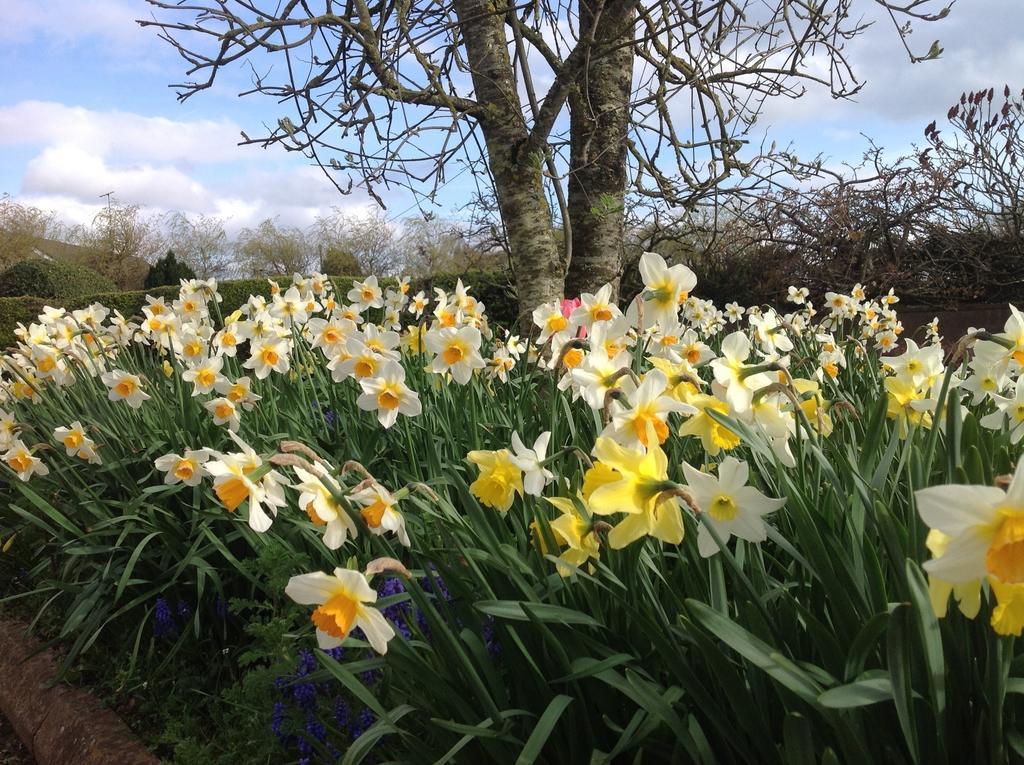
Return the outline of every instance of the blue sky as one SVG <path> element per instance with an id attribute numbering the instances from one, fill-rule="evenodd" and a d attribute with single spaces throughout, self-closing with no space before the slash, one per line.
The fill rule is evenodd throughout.
<path id="1" fill-rule="evenodd" d="M 184 77 L 183 61 L 150 30 L 139 28 L 133 20 L 149 13 L 143 0 L 2 0 L 4 23 L 0 29 L 0 192 L 57 212 L 69 222 L 87 222 L 104 202 L 99 195 L 114 190 L 117 200 L 154 209 L 221 215 L 232 230 L 275 216 L 289 224 L 304 225 L 336 206 L 351 211 L 371 205 L 364 193 L 341 197 L 316 169 L 299 155 L 236 145 L 240 130 L 258 134 L 262 122 L 277 122 L 276 105 L 257 98 L 239 99 L 235 94 L 248 84 L 238 69 L 216 86 L 181 105 L 167 85 Z M 891 25 L 879 24 L 848 47 L 854 69 L 867 83 L 855 102 L 837 102 L 821 91 L 812 91 L 801 100 L 772 102 L 758 125 L 780 144 L 792 142 L 801 158 L 823 153 L 833 165 L 858 158 L 867 145 L 861 133 L 869 134 L 894 153 L 909 149 L 931 119 L 940 119 L 962 90 L 1009 84 L 1018 91 L 1024 84 L 1024 2 L 1020 0 L 959 0 L 947 20 L 918 28 L 912 38 L 917 50 L 925 50 L 938 37 L 945 51 L 941 60 L 911 66 Z M 454 214 L 471 187 L 461 180 L 447 186 L 440 200 L 442 213 Z M 406 211 L 411 203 L 406 194 L 383 194 L 391 215 Z"/>

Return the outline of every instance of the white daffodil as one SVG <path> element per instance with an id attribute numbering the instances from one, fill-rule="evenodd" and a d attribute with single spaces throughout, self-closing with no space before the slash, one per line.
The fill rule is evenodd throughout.
<path id="1" fill-rule="evenodd" d="M 335 479 L 324 470 L 320 470 L 315 474 L 296 465 L 294 469 L 300 480 L 294 487 L 300 491 L 299 505 L 306 513 L 315 525 L 324 527 L 323 539 L 325 546 L 332 550 L 340 548 L 350 535 L 353 539 L 358 536 L 358 528 L 344 507 L 339 504 L 336 498 L 341 495 L 341 488 Z"/>
<path id="2" fill-rule="evenodd" d="M 982 426 L 995 430 L 1001 429 L 1005 423 L 1009 430 L 1011 442 L 1015 444 L 1019 443 L 1024 436 L 1024 374 L 1015 383 L 1013 398 L 993 395 L 997 410 L 981 418 L 979 422 Z"/>
<path id="3" fill-rule="evenodd" d="M 240 419 L 237 408 L 232 400 L 226 397 L 218 397 L 204 403 L 204 407 L 213 417 L 215 425 L 228 425 L 230 431 L 237 432 L 240 425 Z"/>
<path id="4" fill-rule="evenodd" d="M 787 353 L 793 349 L 793 344 L 781 324 L 778 315 L 773 311 L 769 311 L 759 316 L 750 316 L 750 323 L 757 341 L 763 351 L 768 354 Z"/>
<path id="5" fill-rule="evenodd" d="M 572 335 L 570 320 L 562 312 L 560 301 L 554 301 L 539 306 L 532 311 L 533 322 L 541 330 L 537 338 L 537 343 L 541 345 L 554 335 Z"/>
<path id="6" fill-rule="evenodd" d="M 256 532 L 269 531 L 273 519 L 264 509 L 264 504 L 275 516 L 278 508 L 287 505 L 282 487 L 283 476 L 264 463 L 258 454 L 234 433 L 229 430 L 229 435 L 242 450 L 236 453 L 213 453 L 216 458 L 207 462 L 205 468 L 214 479 L 214 492 L 223 505 L 231 512 L 235 512 L 244 502 L 248 502 L 249 524 Z"/>
<path id="7" fill-rule="evenodd" d="M 427 347 L 435 356 L 429 368 L 437 374 L 450 373 L 453 379 L 460 384 L 467 384 L 472 377 L 474 370 L 484 368 L 486 364 L 480 354 L 481 335 L 479 330 L 474 327 L 463 327 L 458 329 L 452 328 L 444 328 L 429 331 L 425 338 Z"/>
<path id="8" fill-rule="evenodd" d="M 372 534 L 377 535 L 382 535 L 387 532 L 395 533 L 401 544 L 407 547 L 411 544 L 406 530 L 404 517 L 395 508 L 397 501 L 385 488 L 373 482 L 368 486 L 349 495 L 350 499 L 362 505 L 361 514 L 364 521 Z"/>
<path id="9" fill-rule="evenodd" d="M 692 270 L 682 264 L 669 267 L 663 257 L 653 252 L 644 252 L 639 260 L 639 270 L 646 289 L 643 294 L 645 326 L 650 326 L 657 322 L 664 325 L 671 324 L 678 314 L 680 304 L 685 301 L 696 284 L 697 280 Z"/>
<path id="10" fill-rule="evenodd" d="M 732 535 L 750 542 L 759 543 L 767 539 L 767 528 L 762 517 L 782 507 L 787 500 L 769 498 L 753 487 L 747 486 L 749 467 L 746 463 L 731 457 L 726 457 L 719 466 L 717 478 L 694 468 L 686 463 L 682 465 L 687 484 L 702 512 L 721 538 L 724 545 Z M 719 546 L 703 522 L 698 531 L 698 549 L 702 557 L 710 557 L 719 551 Z"/>
<path id="11" fill-rule="evenodd" d="M 40 458 L 34 456 L 25 444 L 19 439 L 14 439 L 7 451 L 3 455 L 2 459 L 17 475 L 20 480 L 27 482 L 34 475 L 46 476 L 50 471 Z"/>
<path id="12" fill-rule="evenodd" d="M 289 343 L 283 338 L 272 335 L 260 340 L 252 342 L 250 357 L 243 363 L 243 367 L 253 370 L 258 379 L 263 380 L 269 376 L 271 372 L 286 373 L 290 369 L 289 352 Z"/>
<path id="13" fill-rule="evenodd" d="M 223 358 L 218 355 L 197 361 L 182 374 L 182 380 L 194 384 L 192 395 L 194 397 L 211 393 L 215 388 L 218 382 L 223 379 L 221 372 L 223 365 Z"/>
<path id="14" fill-rule="evenodd" d="M 183 455 L 172 453 L 161 456 L 154 461 L 154 467 L 165 474 L 163 483 L 167 485 L 182 483 L 188 486 L 194 486 L 199 485 L 204 477 L 208 474 L 203 465 L 210 457 L 209 451 L 205 449 L 192 450 L 188 448 Z"/>
<path id="15" fill-rule="evenodd" d="M 68 456 L 77 456 L 79 452 L 88 438 L 84 428 L 80 422 L 77 420 L 71 423 L 70 427 L 57 427 L 54 431 L 53 435 L 64 447 Z"/>
<path id="16" fill-rule="evenodd" d="M 337 567 L 332 576 L 320 571 L 291 577 L 284 591 L 293 600 L 302 605 L 317 605 L 310 618 L 316 628 L 317 641 L 320 648 L 326 650 L 340 646 L 354 627 L 360 627 L 371 646 L 380 654 L 386 654 L 388 641 L 395 636 L 394 630 L 382 614 L 375 608 L 363 605 L 377 601 L 377 593 L 369 584 L 362 573 Z"/>
<path id="17" fill-rule="evenodd" d="M 389 359 L 382 363 L 374 377 L 365 377 L 359 380 L 363 393 L 357 397 L 357 406 L 365 411 L 376 411 L 380 424 L 389 429 L 397 420 L 399 414 L 411 417 L 418 416 L 422 410 L 418 394 L 405 385 L 405 369 L 397 362 Z"/>
<path id="18" fill-rule="evenodd" d="M 921 348 L 912 340 L 906 339 L 906 352 L 898 356 L 887 358 L 883 363 L 894 370 L 896 377 L 901 379 L 916 387 L 931 387 L 943 374 L 945 370 L 942 362 L 943 350 L 941 346 L 931 345 Z"/>
<path id="19" fill-rule="evenodd" d="M 771 379 L 762 372 L 758 372 L 745 362 L 750 353 L 750 342 L 744 333 L 738 331 L 730 334 L 722 342 L 722 355 L 711 362 L 716 382 L 723 388 L 725 399 L 735 412 L 742 414 L 750 408 L 754 392 L 771 383 Z"/>
<path id="20" fill-rule="evenodd" d="M 588 332 L 596 322 L 610 321 L 621 315 L 621 311 L 612 299 L 612 288 L 611 284 L 605 284 L 595 294 L 583 293 L 580 297 L 580 305 L 570 314 L 570 321 L 573 326 L 584 326 Z"/>
<path id="21" fill-rule="evenodd" d="M 648 446 L 648 436 L 653 433 L 659 444 L 664 443 L 669 434 L 668 416 L 671 411 L 686 414 L 695 414 L 698 410 L 689 404 L 681 402 L 667 393 L 668 378 L 662 371 L 655 369 L 647 373 L 639 386 L 632 392 L 626 394 L 626 406 L 615 405 L 615 413 L 601 435 L 613 438 L 624 446 L 635 448 L 640 445 Z"/>
<path id="22" fill-rule="evenodd" d="M 512 453 L 511 460 L 523 473 L 523 486 L 525 493 L 535 496 L 541 496 L 546 485 L 554 479 L 554 474 L 543 466 L 551 433 L 547 431 L 539 435 L 530 449 L 525 446 L 517 432 L 512 433 Z"/>
<path id="23" fill-rule="evenodd" d="M 381 308 L 383 304 L 383 294 L 377 280 L 376 276 L 370 276 L 363 281 L 354 281 L 350 290 L 347 294 L 347 299 L 360 313 L 370 308 Z"/>
<path id="24" fill-rule="evenodd" d="M 1020 460 L 1007 490 L 989 486 L 953 484 L 926 488 L 915 492 L 918 512 L 925 525 L 950 537 L 943 554 L 926 562 L 923 567 L 931 576 L 954 585 L 978 580 L 990 575 L 1004 583 L 1012 584 L 1024 582 L 1024 460 Z"/>
<path id="25" fill-rule="evenodd" d="M 255 404 L 263 398 L 251 391 L 251 382 L 249 376 L 244 376 L 232 381 L 223 377 L 215 384 L 215 390 L 234 404 L 246 411 L 251 411 Z"/>
<path id="26" fill-rule="evenodd" d="M 108 398 L 112 401 L 124 401 L 131 407 L 137 409 L 141 407 L 143 402 L 151 397 L 142 390 L 141 379 L 136 375 L 120 370 L 113 370 L 102 375 L 101 379 L 108 389 Z"/>
<path id="27" fill-rule="evenodd" d="M 12 413 L 0 409 L 0 447 L 5 449 L 13 443 L 19 430 L 19 427 Z"/>

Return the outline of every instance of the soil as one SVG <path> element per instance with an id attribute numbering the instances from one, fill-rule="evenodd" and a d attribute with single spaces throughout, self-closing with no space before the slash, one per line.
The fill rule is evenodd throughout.
<path id="1" fill-rule="evenodd" d="M 4 716 L 0 713 L 0 765 L 35 765 L 35 761 L 30 756 L 27 750 L 12 730 L 11 726 Z"/>

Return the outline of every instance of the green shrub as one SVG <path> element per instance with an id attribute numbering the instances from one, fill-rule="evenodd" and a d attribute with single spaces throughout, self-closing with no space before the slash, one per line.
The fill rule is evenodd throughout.
<path id="1" fill-rule="evenodd" d="M 362 275 L 363 271 L 357 259 L 352 253 L 339 250 L 331 250 L 322 257 L 320 269 L 322 273 L 328 274 L 333 273 L 339 273 L 358 275 Z"/>
<path id="2" fill-rule="evenodd" d="M 195 279 L 196 275 L 192 268 L 184 261 L 179 261 L 172 250 L 168 250 L 165 256 L 156 261 L 150 269 L 143 284 L 145 289 L 161 286 L 177 286 L 182 279 Z"/>
<path id="3" fill-rule="evenodd" d="M 110 279 L 86 267 L 69 263 L 32 258 L 17 263 L 0 274 L 0 297 L 31 296 L 63 300 L 82 295 L 116 290 L 116 286 Z"/>

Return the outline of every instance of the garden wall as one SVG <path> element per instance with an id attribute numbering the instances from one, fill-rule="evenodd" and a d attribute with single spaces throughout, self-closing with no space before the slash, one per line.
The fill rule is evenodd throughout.
<path id="1" fill-rule="evenodd" d="M 909 306 L 903 310 L 897 305 L 898 314 L 904 325 L 904 337 L 920 340 L 924 335 L 924 328 L 933 318 L 938 317 L 940 330 L 945 348 L 950 348 L 971 329 L 986 329 L 993 332 L 1000 332 L 1010 314 L 1007 304 L 970 304 L 947 309 Z"/>

